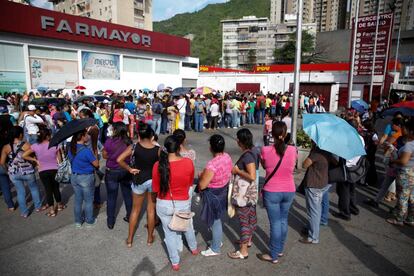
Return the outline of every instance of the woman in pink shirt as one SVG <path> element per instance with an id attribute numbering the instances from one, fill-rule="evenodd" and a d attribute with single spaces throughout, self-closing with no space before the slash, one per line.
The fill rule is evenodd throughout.
<path id="1" fill-rule="evenodd" d="M 199 188 L 202 192 L 203 204 L 201 215 L 201 219 L 205 222 L 212 232 L 212 241 L 209 248 L 201 253 L 204 256 L 215 256 L 220 254 L 220 250 L 222 243 L 222 225 L 221 218 L 227 207 L 227 197 L 228 185 L 231 178 L 233 165 L 231 158 L 228 154 L 224 152 L 225 142 L 223 136 L 216 134 L 211 136 L 209 140 L 210 144 L 210 150 L 214 158 L 207 163 L 206 167 L 199 177 Z"/>
<path id="2" fill-rule="evenodd" d="M 288 214 L 295 195 L 295 186 L 293 174 L 297 158 L 297 152 L 296 148 L 285 144 L 284 140 L 287 134 L 287 127 L 285 123 L 277 121 L 272 125 L 272 134 L 274 141 L 274 146 L 266 146 L 262 148 L 261 155 L 261 163 L 266 172 L 266 180 L 263 189 L 263 199 L 264 205 L 267 211 L 270 224 L 270 254 L 262 254 L 258 255 L 261 260 L 274 263 L 278 263 L 278 258 L 283 256 L 283 250 L 287 235 L 288 225 Z M 279 167 L 272 177 L 271 175 L 282 157 Z"/>
<path id="3" fill-rule="evenodd" d="M 59 188 L 59 183 L 55 179 L 58 167 L 57 161 L 59 156 L 57 147 L 49 148 L 49 142 L 51 138 L 51 130 L 45 126 L 39 125 L 38 143 L 32 145 L 23 153 L 22 157 L 26 160 L 34 162 L 38 168 L 41 181 L 45 187 L 47 203 L 50 211 L 46 214 L 50 217 L 56 217 L 56 211 L 61 211 L 67 207 L 62 203 L 61 194 Z M 53 205 L 56 200 L 57 206 Z M 34 152 L 36 158 L 32 157 Z"/>

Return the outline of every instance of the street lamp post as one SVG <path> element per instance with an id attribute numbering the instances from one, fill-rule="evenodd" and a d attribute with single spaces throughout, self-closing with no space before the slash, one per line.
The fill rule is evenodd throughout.
<path id="1" fill-rule="evenodd" d="M 297 131 L 298 109 L 299 94 L 300 82 L 300 76 L 301 54 L 302 30 L 302 24 L 303 4 L 303 0 L 298 0 L 297 20 L 296 41 L 295 67 L 294 68 L 294 84 L 293 105 L 292 109 L 293 113 L 292 116 L 292 140 L 296 145 L 297 139 Z"/>
<path id="2" fill-rule="evenodd" d="M 356 44 L 359 15 L 359 10 L 360 0 L 356 0 L 356 9 L 354 26 L 353 35 L 353 41 L 351 57 L 351 66 L 348 81 L 348 108 L 351 108 L 352 95 L 353 81 L 354 74 L 355 56 Z M 352 5 L 351 7 L 351 12 L 352 10 Z"/>

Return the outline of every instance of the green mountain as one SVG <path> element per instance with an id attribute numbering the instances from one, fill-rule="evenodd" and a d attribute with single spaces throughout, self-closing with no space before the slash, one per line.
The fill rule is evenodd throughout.
<path id="1" fill-rule="evenodd" d="M 194 36 L 191 45 L 191 55 L 200 59 L 200 64 L 205 65 L 213 65 L 218 63 L 222 52 L 222 29 L 220 21 L 226 19 L 237 19 L 245 16 L 254 15 L 257 17 L 269 17 L 270 11 L 270 0 L 230 0 L 229 2 L 218 4 L 211 4 L 196 12 L 180 14 L 166 20 L 158 22 L 154 22 L 153 27 L 155 31 L 178 36 L 185 36 L 191 34 Z"/>

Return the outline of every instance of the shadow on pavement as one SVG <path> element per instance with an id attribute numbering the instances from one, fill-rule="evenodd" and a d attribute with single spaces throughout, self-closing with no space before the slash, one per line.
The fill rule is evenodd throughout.
<path id="1" fill-rule="evenodd" d="M 144 275 L 155 275 L 156 273 L 155 266 L 147 256 L 142 259 L 142 260 L 135 268 L 132 273 L 133 276 Z"/>
<path id="2" fill-rule="evenodd" d="M 391 262 L 386 258 L 382 255 L 377 252 L 372 246 L 366 243 L 354 235 L 345 230 L 343 226 L 339 222 L 333 221 L 330 225 L 331 230 L 339 241 L 359 260 L 360 260 L 363 265 L 372 271 L 375 275 L 409 275 Z"/>

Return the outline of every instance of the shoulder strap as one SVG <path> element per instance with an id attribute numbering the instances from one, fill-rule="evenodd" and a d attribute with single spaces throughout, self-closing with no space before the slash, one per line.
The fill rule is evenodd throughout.
<path id="1" fill-rule="evenodd" d="M 268 177 L 268 178 L 265 179 L 264 185 L 266 185 L 268 181 L 272 178 L 279 168 L 281 164 L 284 157 L 284 156 L 286 149 L 285 147 L 284 153 L 281 155 L 279 160 L 276 166 L 272 172 Z"/>
<path id="2" fill-rule="evenodd" d="M 23 145 L 26 143 L 22 141 L 17 147 L 17 149 L 15 153 L 14 151 L 14 147 L 12 142 L 10 145 L 12 153 L 12 158 L 11 162 L 13 162 L 16 157 L 17 157 L 18 153 L 23 147 Z"/>

